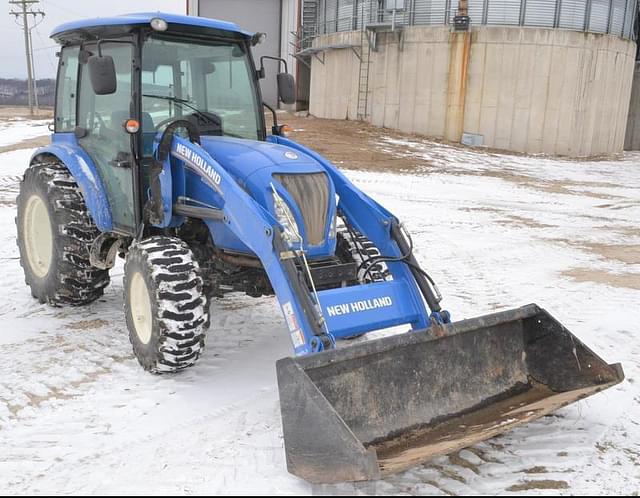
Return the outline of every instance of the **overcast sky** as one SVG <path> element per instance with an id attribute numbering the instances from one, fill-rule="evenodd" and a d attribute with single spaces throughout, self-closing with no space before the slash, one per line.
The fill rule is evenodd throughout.
<path id="1" fill-rule="evenodd" d="M 49 38 L 51 31 L 61 23 L 84 18 L 105 17 L 127 13 L 157 11 L 186 14 L 186 0 L 40 0 L 39 4 L 35 4 L 31 9 L 45 11 L 44 20 L 32 31 L 36 78 L 55 78 L 57 63 L 55 42 Z M 0 31 L 2 38 L 0 45 L 0 78 L 26 78 L 26 62 L 23 31 L 15 22 L 15 17 L 7 13 L 16 7 L 9 4 L 7 0 L 0 0 L 4 5 L 4 9 L 0 9 Z"/>

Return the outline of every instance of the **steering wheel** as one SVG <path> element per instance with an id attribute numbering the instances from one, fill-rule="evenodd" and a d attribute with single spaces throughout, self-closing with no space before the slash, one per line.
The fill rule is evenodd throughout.
<path id="1" fill-rule="evenodd" d="M 161 121 L 155 125 L 155 130 L 159 132 L 161 128 L 167 125 L 176 120 L 180 119 L 182 119 L 175 116 L 169 118 L 167 118 Z"/>

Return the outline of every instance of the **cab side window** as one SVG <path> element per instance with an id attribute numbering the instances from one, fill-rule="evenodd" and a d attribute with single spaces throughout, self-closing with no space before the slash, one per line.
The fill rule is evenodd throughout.
<path id="1" fill-rule="evenodd" d="M 55 121 L 55 132 L 72 132 L 76 125 L 76 107 L 77 93 L 78 71 L 78 63 L 79 47 L 64 47 L 60 56 L 56 94 Z"/>
<path id="2" fill-rule="evenodd" d="M 131 137 L 125 130 L 123 124 L 131 115 L 132 63 L 133 53 L 131 44 L 108 41 L 101 44 L 102 53 L 113 58 L 116 72 L 117 84 L 115 93 L 104 95 L 97 95 L 93 89 L 87 64 L 82 64 L 81 68 L 78 103 L 78 126 L 81 133 L 78 143 L 86 151 L 93 161 L 100 175 L 109 201 L 114 227 L 131 234 L 135 227 L 133 184 L 133 161 L 131 151 Z M 98 53 L 95 44 L 85 44 L 84 49 L 92 54 Z"/>
<path id="3" fill-rule="evenodd" d="M 143 127 L 144 131 L 153 132 L 155 131 L 154 123 L 158 123 L 169 119 L 176 116 L 176 113 L 180 111 L 179 106 L 175 106 L 171 101 L 150 97 L 148 96 L 176 97 L 175 84 L 174 67 L 170 65 L 156 65 L 151 68 L 143 67 L 141 76 L 142 80 L 142 92 L 143 112 L 148 113 L 152 120 L 146 119 L 143 123 Z"/>

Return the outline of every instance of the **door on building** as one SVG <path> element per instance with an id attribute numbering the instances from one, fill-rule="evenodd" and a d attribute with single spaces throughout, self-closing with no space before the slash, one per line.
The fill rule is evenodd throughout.
<path id="1" fill-rule="evenodd" d="M 199 9 L 198 13 L 200 16 L 234 22 L 247 31 L 258 32 L 263 32 L 267 34 L 267 38 L 263 43 L 256 46 L 253 51 L 256 65 L 259 69 L 261 56 L 267 55 L 280 58 L 281 31 L 280 27 L 281 11 L 281 0 L 199 0 Z M 278 68 L 275 62 L 267 62 L 266 78 L 261 81 L 261 88 L 264 101 L 268 104 L 273 106 L 277 105 L 277 90 L 276 75 Z"/>

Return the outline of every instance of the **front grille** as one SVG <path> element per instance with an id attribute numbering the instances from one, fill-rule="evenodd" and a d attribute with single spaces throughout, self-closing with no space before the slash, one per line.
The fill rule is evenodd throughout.
<path id="1" fill-rule="evenodd" d="M 305 231 L 308 245 L 313 246 L 322 245 L 325 241 L 330 190 L 328 176 L 324 173 L 312 173 L 310 174 L 275 174 L 274 177 L 289 193 L 302 213 Z"/>

